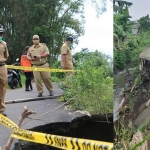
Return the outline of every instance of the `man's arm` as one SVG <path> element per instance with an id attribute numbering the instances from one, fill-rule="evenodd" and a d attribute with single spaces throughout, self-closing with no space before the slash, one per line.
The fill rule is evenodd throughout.
<path id="1" fill-rule="evenodd" d="M 62 67 L 63 69 L 67 69 L 66 64 L 66 54 L 62 54 Z"/>
<path id="2" fill-rule="evenodd" d="M 40 54 L 41 58 L 45 58 L 49 56 L 49 53 L 45 52 L 45 53 L 41 55 Z"/>
<path id="3" fill-rule="evenodd" d="M 66 58 L 67 50 L 66 46 L 62 46 L 61 49 L 61 64 L 63 69 L 67 69 Z"/>
<path id="4" fill-rule="evenodd" d="M 5 49 L 4 53 L 4 57 L 6 57 L 1 61 L 6 61 L 8 59 L 9 55 L 6 42 L 2 41 L 2 42 L 4 45 Z"/>
<path id="5" fill-rule="evenodd" d="M 45 45 L 45 49 L 43 53 L 37 56 L 39 58 L 45 58 L 49 56 L 50 54 L 49 55 L 49 50 L 47 46 L 43 43 Z"/>
<path id="6" fill-rule="evenodd" d="M 37 60 L 35 58 L 31 57 L 29 50 L 27 54 L 27 59 L 31 61 Z"/>

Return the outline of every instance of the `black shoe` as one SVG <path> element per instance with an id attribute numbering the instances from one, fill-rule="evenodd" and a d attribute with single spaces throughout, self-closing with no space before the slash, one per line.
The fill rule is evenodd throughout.
<path id="1" fill-rule="evenodd" d="M 49 96 L 54 96 L 53 92 L 51 92 L 50 91 Z"/>
<path id="2" fill-rule="evenodd" d="M 4 115 L 2 116 L 6 116 L 8 115 L 3 112 L 0 112 L 0 114 Z"/>
<path id="3" fill-rule="evenodd" d="M 25 89 L 25 91 L 31 91 L 29 89 Z"/>
<path id="4" fill-rule="evenodd" d="M 42 97 L 42 93 L 40 93 L 39 92 L 38 97 Z"/>

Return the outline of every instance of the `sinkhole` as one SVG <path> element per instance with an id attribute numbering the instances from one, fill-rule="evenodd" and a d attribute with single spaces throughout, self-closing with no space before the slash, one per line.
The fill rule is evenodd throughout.
<path id="1" fill-rule="evenodd" d="M 106 115 L 98 115 L 86 116 L 78 117 L 70 122 L 60 122 L 52 123 L 41 126 L 35 127 L 29 130 L 39 132 L 57 135 L 71 137 L 87 139 L 94 140 L 109 142 L 113 142 L 113 116 L 112 114 L 108 114 Z M 14 144 L 13 150 L 57 150 L 58 148 L 53 147 L 41 144 L 34 143 L 20 140 L 18 142 Z"/>

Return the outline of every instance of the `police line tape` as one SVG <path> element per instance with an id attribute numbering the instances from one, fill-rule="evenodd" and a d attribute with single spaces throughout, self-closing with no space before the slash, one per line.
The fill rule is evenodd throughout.
<path id="1" fill-rule="evenodd" d="M 75 138 L 62 136 L 55 135 L 42 133 L 32 131 L 21 129 L 13 122 L 11 120 L 4 116 L 0 114 L 0 123 L 9 128 L 13 129 L 13 131 L 11 135 L 11 137 L 27 141 L 38 143 L 55 147 L 62 149 L 71 150 L 113 150 L 113 143 L 107 142 L 98 141 L 92 140 Z"/>
<path id="2" fill-rule="evenodd" d="M 26 70 L 33 71 L 38 71 L 51 72 L 75 72 L 80 70 L 71 70 L 57 69 L 43 68 L 29 67 L 20 66 L 6 65 L 7 68 L 12 69 Z"/>

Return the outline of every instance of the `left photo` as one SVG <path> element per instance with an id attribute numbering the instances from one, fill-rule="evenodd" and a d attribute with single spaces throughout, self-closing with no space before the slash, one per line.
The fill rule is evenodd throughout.
<path id="1" fill-rule="evenodd" d="M 15 1 L 7 0 L 0 2 L 0 95 L 0 150 L 49 150 L 47 149 L 55 150 L 59 149 L 74 150 L 81 149 L 88 150 L 113 150 L 114 135 L 113 130 L 113 46 L 113 0 L 89 0 L 85 1 L 79 0 L 36 0 Z"/>

